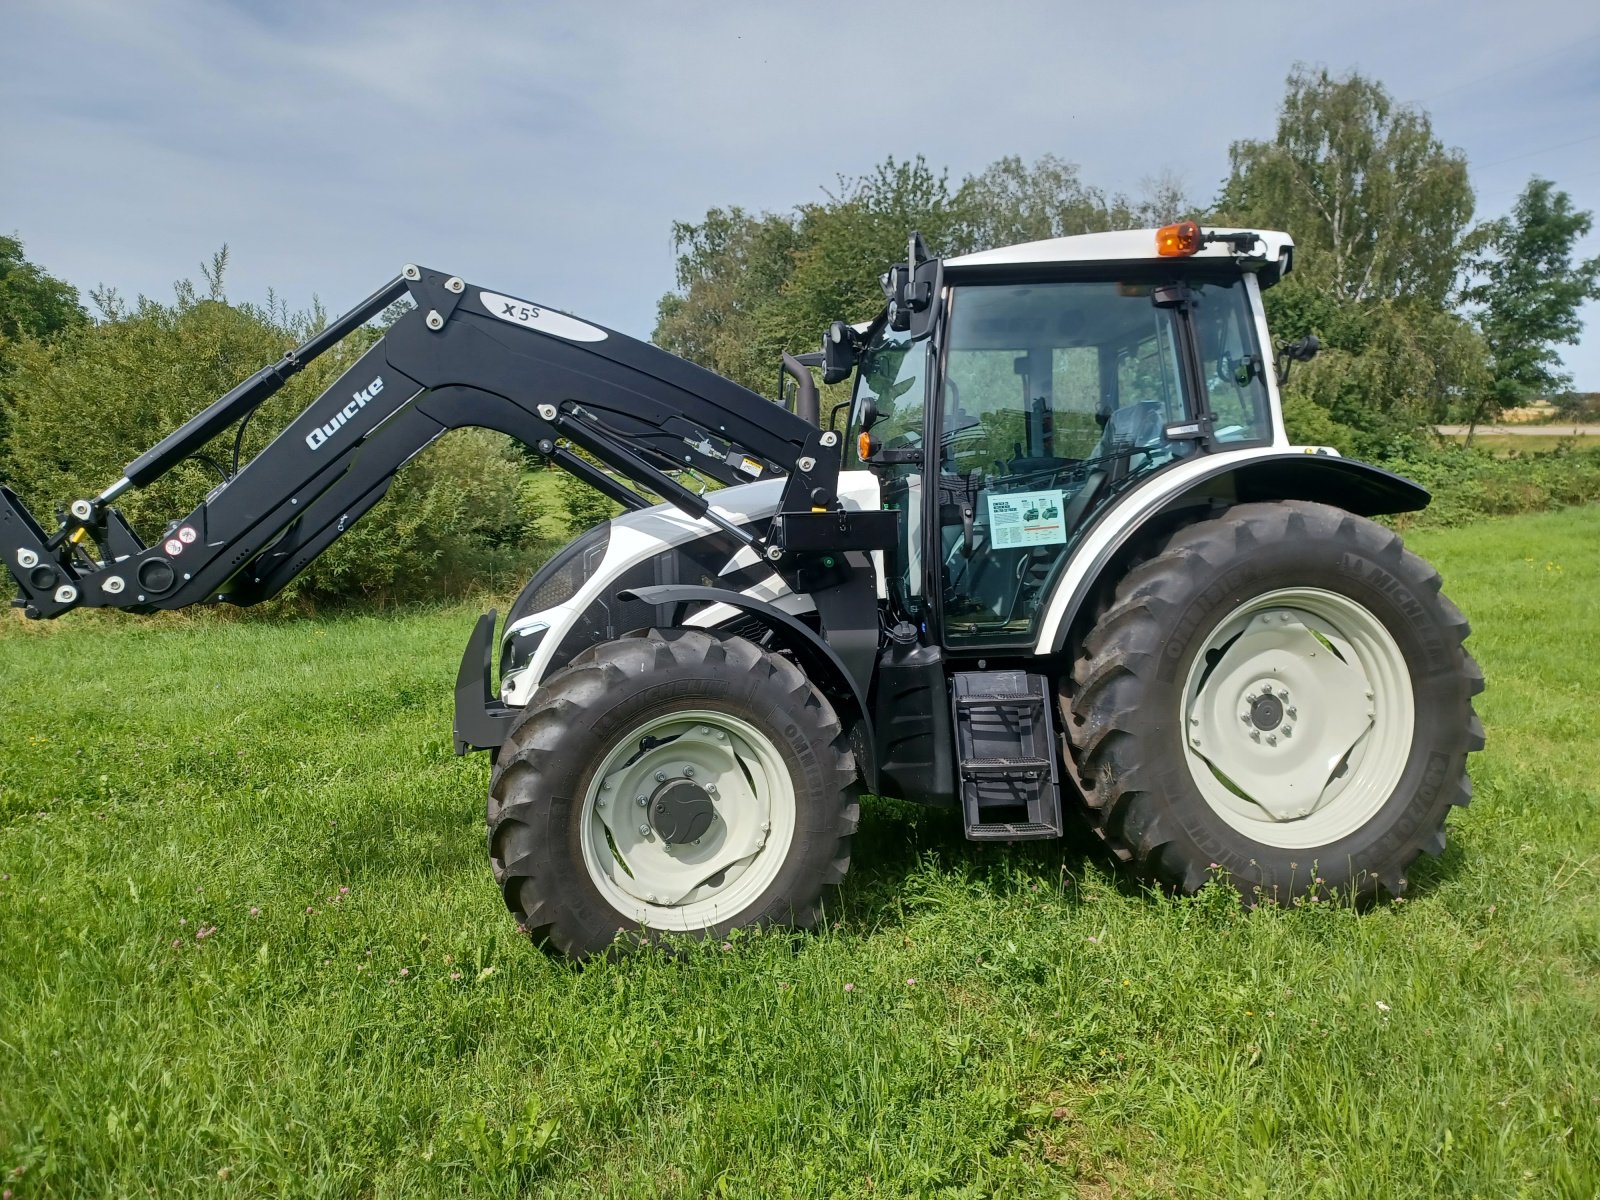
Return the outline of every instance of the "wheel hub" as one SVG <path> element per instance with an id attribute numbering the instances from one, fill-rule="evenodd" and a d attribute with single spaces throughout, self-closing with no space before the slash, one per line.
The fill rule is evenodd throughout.
<path id="1" fill-rule="evenodd" d="M 661 784 L 650 798 L 648 819 L 651 827 L 666 844 L 676 845 L 698 842 L 710 828 L 715 818 L 715 805 L 706 790 L 689 778 L 679 777 Z"/>
<path id="2" fill-rule="evenodd" d="M 1276 730 L 1282 722 L 1284 714 L 1284 704 L 1278 697 L 1270 694 L 1260 695 L 1250 702 L 1249 713 L 1250 721 L 1257 730 L 1264 731 Z"/>

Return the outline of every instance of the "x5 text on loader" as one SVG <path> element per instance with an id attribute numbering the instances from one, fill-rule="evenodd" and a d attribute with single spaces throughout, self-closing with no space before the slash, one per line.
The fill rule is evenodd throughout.
<path id="1" fill-rule="evenodd" d="M 783 359 L 796 393 L 792 411 L 662 350 L 563 313 L 413 266 L 279 363 L 261 370 L 136 460 L 100 496 L 73 500 L 48 533 L 11 492 L 0 488 L 0 547 L 29 617 L 51 618 L 83 605 L 141 611 L 268 600 L 379 499 L 400 467 L 448 429 L 480 425 L 512 436 L 621 503 L 627 512 L 575 539 L 529 581 L 496 637 L 496 613 L 478 620 L 457 677 L 455 744 L 493 756 L 487 815 L 490 864 L 510 911 L 539 941 L 581 958 L 631 936 L 815 923 L 827 888 L 845 878 L 861 789 L 957 810 L 972 840 L 1055 838 L 1071 807 L 1142 877 L 1193 892 L 1216 870 L 1252 900 L 1291 901 L 1320 881 L 1355 898 L 1401 892 L 1416 855 L 1441 852 L 1449 807 L 1467 802 L 1466 755 L 1483 744 L 1471 701 L 1483 678 L 1463 648 L 1468 623 L 1440 590 L 1440 576 L 1370 517 L 1422 508 L 1429 494 L 1400 476 L 1286 439 L 1278 397 L 1279 372 L 1316 351 L 1314 340 L 1272 349 L 1261 297 L 1292 265 L 1285 234 L 1183 225 L 1075 236 L 939 260 L 912 234 L 907 259 L 884 274 L 885 308 L 866 325 L 832 324 L 818 354 Z M 113 506 L 243 419 L 298 369 L 405 295 L 415 303 L 340 379 L 201 503 L 148 546 Z M 822 420 L 812 367 L 853 389 L 843 429 Z M 709 493 L 684 486 L 683 470 L 724 485 Z"/>

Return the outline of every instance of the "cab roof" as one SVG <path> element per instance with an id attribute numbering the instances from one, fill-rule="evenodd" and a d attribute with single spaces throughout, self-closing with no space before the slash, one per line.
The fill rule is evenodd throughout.
<path id="1" fill-rule="evenodd" d="M 1157 253 L 1157 229 L 1137 229 L 1083 234 L 1023 243 L 944 259 L 946 270 L 1086 263 L 1129 264 L 1185 261 L 1180 258 L 1164 258 Z M 1203 232 L 1228 234 L 1252 231 L 1260 239 L 1249 253 L 1238 253 L 1225 241 L 1202 246 L 1189 260 L 1233 259 L 1244 269 L 1261 273 L 1263 287 L 1274 282 L 1289 270 L 1294 242 L 1286 233 L 1268 230 L 1242 230 L 1229 227 L 1201 225 Z"/>

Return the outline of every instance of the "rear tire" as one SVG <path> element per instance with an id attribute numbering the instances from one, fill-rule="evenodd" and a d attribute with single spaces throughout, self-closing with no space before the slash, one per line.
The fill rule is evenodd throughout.
<path id="1" fill-rule="evenodd" d="M 647 938 L 667 931 L 720 937 L 735 927 L 755 925 L 813 926 L 819 918 L 824 888 L 843 882 L 859 813 L 855 760 L 834 709 L 795 664 L 746 640 L 689 629 L 666 629 L 592 646 L 537 689 L 498 756 L 491 779 L 487 816 L 491 864 L 509 910 L 537 941 L 578 959 L 605 952 L 625 930 Z"/>
<path id="2" fill-rule="evenodd" d="M 1481 672 L 1462 646 L 1469 624 L 1440 591 L 1440 576 L 1384 527 L 1325 505 L 1289 501 L 1235 506 L 1219 517 L 1185 527 L 1123 579 L 1076 660 L 1066 723 L 1077 769 L 1095 827 L 1112 848 L 1146 877 L 1185 892 L 1197 891 L 1214 872 L 1230 880 L 1248 900 L 1286 901 L 1335 889 L 1344 896 L 1400 895 L 1418 853 L 1442 854 L 1447 811 L 1471 798 L 1465 757 L 1484 743 L 1470 698 L 1484 687 Z"/>

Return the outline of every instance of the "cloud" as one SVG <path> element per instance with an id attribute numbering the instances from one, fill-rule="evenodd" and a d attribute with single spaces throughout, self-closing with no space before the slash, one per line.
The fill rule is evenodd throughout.
<path id="1" fill-rule="evenodd" d="M 1096 184 L 1136 192 L 1142 179 L 1169 169 L 1204 199 L 1226 172 L 1229 141 L 1270 135 L 1285 73 L 1297 59 L 1362 69 L 1432 110 L 1440 137 L 1470 153 L 1482 211 L 1503 212 L 1531 172 L 1552 176 L 1584 207 L 1600 209 L 1600 141 L 1549 149 L 1595 128 L 1600 106 L 1600 20 L 1586 3 L 1526 2 L 1511 23 L 1498 3 L 1347 4 L 1308 13 L 1266 0 L 1211 5 L 866 4 L 843 10 L 771 3 L 433 4 L 403 0 L 381 6 L 181 0 L 11 0 L 0 68 L 8 113 L 0 187 L 0 228 L 16 230 L 35 259 L 77 283 L 161 294 L 224 241 L 233 247 L 232 294 L 258 298 L 271 286 L 295 303 L 351 304 L 409 260 L 421 261 L 644 335 L 672 278 L 671 223 L 720 204 L 783 210 L 891 155 L 921 155 L 961 176 L 1005 154 L 1064 156 Z M 1600 389 L 1600 348 L 1570 354 L 1581 385 Z"/>

